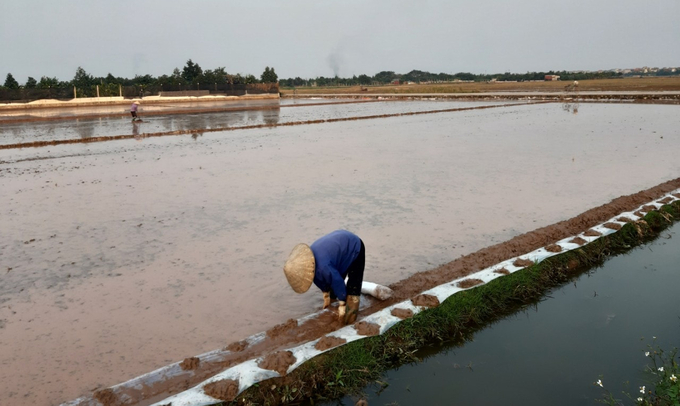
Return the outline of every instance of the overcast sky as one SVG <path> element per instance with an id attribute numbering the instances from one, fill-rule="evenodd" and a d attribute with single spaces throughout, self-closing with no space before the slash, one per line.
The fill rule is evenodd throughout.
<path id="1" fill-rule="evenodd" d="M 175 67 L 182 68 L 189 58 L 206 70 L 224 66 L 228 72 L 260 75 L 266 66 L 274 67 L 280 78 L 295 77 L 371 75 L 383 70 L 405 73 L 413 69 L 449 73 L 462 72 L 485 73 L 560 70 L 591 70 L 648 66 L 680 66 L 680 0 L 516 0 L 512 1 L 464 0 L 241 0 L 0 0 L 0 84 L 9 71 L 22 85 L 28 77 L 55 76 L 62 80 L 72 80 L 78 65 L 94 76 L 114 75 L 128 77 L 138 74 L 169 75 Z"/>

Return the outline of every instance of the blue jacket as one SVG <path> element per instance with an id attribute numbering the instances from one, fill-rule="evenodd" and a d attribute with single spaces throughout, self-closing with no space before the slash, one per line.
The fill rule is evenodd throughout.
<path id="1" fill-rule="evenodd" d="M 336 230 L 318 239 L 310 246 L 315 258 L 315 273 L 313 283 L 323 292 L 333 292 L 339 300 L 346 301 L 346 290 L 345 279 L 347 275 L 348 269 L 352 263 L 357 257 L 361 248 L 361 241 L 359 237 L 349 231 L 343 230 Z"/>

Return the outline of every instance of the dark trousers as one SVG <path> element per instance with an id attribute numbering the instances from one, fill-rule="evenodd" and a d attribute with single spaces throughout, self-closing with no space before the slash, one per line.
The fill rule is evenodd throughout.
<path id="1" fill-rule="evenodd" d="M 362 240 L 360 251 L 356 259 L 352 263 L 348 269 L 348 278 L 346 288 L 347 295 L 359 296 L 361 294 L 361 290 L 365 265 L 365 247 Z"/>

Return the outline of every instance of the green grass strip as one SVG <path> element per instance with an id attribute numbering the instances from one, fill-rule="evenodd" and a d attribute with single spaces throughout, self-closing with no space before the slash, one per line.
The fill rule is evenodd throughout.
<path id="1" fill-rule="evenodd" d="M 580 248 L 551 257 L 535 265 L 471 289 L 454 294 L 438 307 L 424 311 L 409 319 L 400 322 L 382 335 L 355 341 L 313 358 L 285 377 L 271 379 L 257 384 L 240 394 L 236 400 L 221 405 L 272 405 L 295 404 L 339 398 L 345 395 L 359 393 L 362 388 L 371 383 L 384 384 L 378 380 L 384 371 L 411 362 L 418 361 L 415 352 L 428 345 L 445 342 L 462 343 L 476 331 L 529 305 L 534 304 L 550 291 L 602 263 L 609 257 L 620 254 L 658 237 L 659 233 L 680 218 L 680 201 L 676 201 L 648 214 L 642 220 L 624 225 L 621 230 L 592 242 Z"/>

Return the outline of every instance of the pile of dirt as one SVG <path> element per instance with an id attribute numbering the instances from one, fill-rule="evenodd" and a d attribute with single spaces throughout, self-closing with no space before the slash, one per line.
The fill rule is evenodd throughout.
<path id="1" fill-rule="evenodd" d="M 377 324 L 371 323 L 364 321 L 359 321 L 361 322 L 355 323 L 354 327 L 359 335 L 368 336 L 374 336 L 379 334 L 380 330 L 380 326 Z"/>
<path id="2" fill-rule="evenodd" d="M 621 216 L 617 218 L 616 221 L 627 223 L 632 223 L 635 221 L 625 216 Z"/>
<path id="3" fill-rule="evenodd" d="M 551 244 L 547 246 L 545 248 L 548 252 L 556 253 L 562 252 L 562 247 L 556 244 Z"/>
<path id="4" fill-rule="evenodd" d="M 409 309 L 395 308 L 391 311 L 391 315 L 400 318 L 401 320 L 413 317 L 413 311 Z"/>
<path id="5" fill-rule="evenodd" d="M 290 319 L 285 322 L 281 324 L 277 325 L 270 329 L 266 331 L 266 335 L 272 338 L 276 338 L 281 335 L 289 332 L 294 329 L 298 327 L 298 322 L 294 319 Z"/>
<path id="6" fill-rule="evenodd" d="M 585 244 L 586 244 L 587 241 L 580 237 L 576 237 L 570 240 L 569 239 L 569 243 L 571 243 L 576 244 L 581 246 Z"/>
<path id="7" fill-rule="evenodd" d="M 530 260 L 519 258 L 513 262 L 513 263 L 514 266 L 519 267 L 526 267 L 533 266 L 534 264 L 534 262 Z"/>
<path id="8" fill-rule="evenodd" d="M 238 394 L 239 386 L 238 380 L 224 379 L 207 384 L 203 389 L 205 394 L 216 399 L 229 402 L 234 400 Z"/>
<path id="9" fill-rule="evenodd" d="M 278 352 L 271 353 L 264 357 L 258 364 L 259 367 L 264 369 L 273 370 L 279 373 L 280 375 L 285 376 L 289 367 L 296 362 L 296 358 L 291 351 L 276 351 Z"/>
<path id="10" fill-rule="evenodd" d="M 649 213 L 649 212 L 657 210 L 657 209 L 655 206 L 651 205 L 645 205 L 639 210 L 645 213 Z"/>
<path id="11" fill-rule="evenodd" d="M 93 397 L 97 400 L 104 406 L 117 406 L 122 405 L 117 396 L 110 387 L 105 389 L 99 390 L 94 392 Z"/>
<path id="12" fill-rule="evenodd" d="M 595 230 L 591 229 L 590 229 L 583 233 L 584 236 L 593 237 L 598 237 L 602 235 L 601 233 Z"/>
<path id="13" fill-rule="evenodd" d="M 439 307 L 440 303 L 437 297 L 430 295 L 424 294 L 414 296 L 411 300 L 414 306 L 432 307 Z"/>
<path id="14" fill-rule="evenodd" d="M 244 340 L 232 343 L 225 348 L 225 350 L 233 352 L 241 352 L 247 348 L 249 343 L 245 340 Z"/>
<path id="15" fill-rule="evenodd" d="M 186 358 L 179 364 L 182 370 L 193 370 L 197 368 L 200 364 L 200 359 L 196 357 L 189 357 L 191 358 Z"/>
<path id="16" fill-rule="evenodd" d="M 614 230 L 619 230 L 623 227 L 620 224 L 611 222 L 608 222 L 602 225 L 605 227 Z"/>
<path id="17" fill-rule="evenodd" d="M 470 278 L 459 282 L 457 284 L 458 287 L 465 289 L 473 287 L 483 283 L 483 281 L 479 279 L 474 278 Z"/>
<path id="18" fill-rule="evenodd" d="M 328 349 L 333 348 L 346 343 L 346 339 L 338 337 L 330 336 L 325 336 L 315 344 L 315 348 L 320 351 L 323 351 Z"/>
<path id="19" fill-rule="evenodd" d="M 499 269 L 494 270 L 494 273 L 505 275 L 507 275 L 511 273 L 505 268 L 501 268 Z"/>

